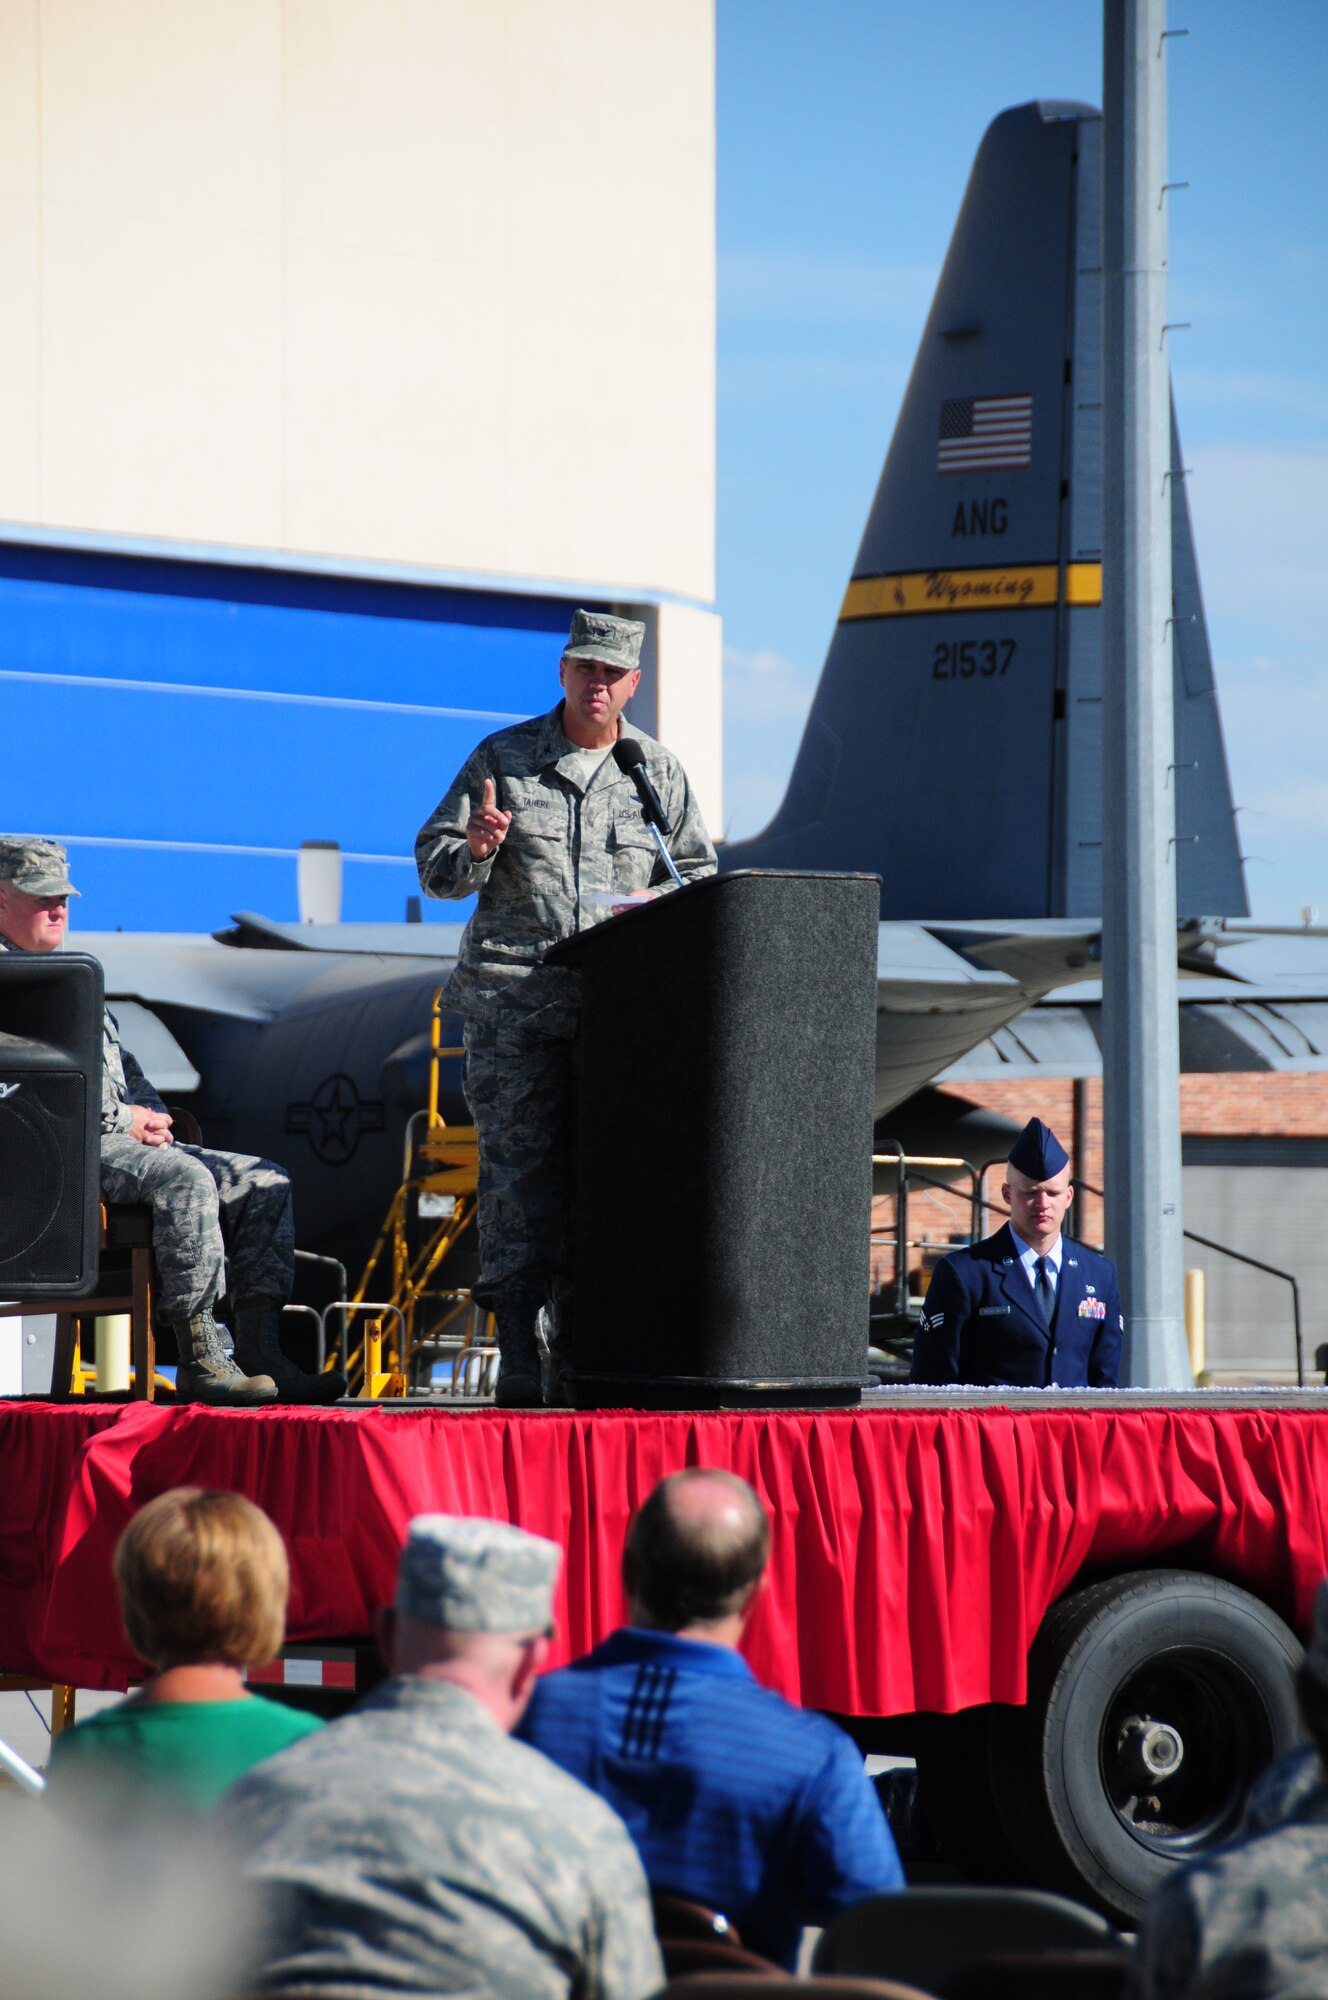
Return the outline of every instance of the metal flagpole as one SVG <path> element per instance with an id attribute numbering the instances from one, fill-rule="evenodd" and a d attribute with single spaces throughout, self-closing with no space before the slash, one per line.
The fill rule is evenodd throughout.
<path id="1" fill-rule="evenodd" d="M 1104 413 L 1103 632 L 1104 746 L 1103 937 L 1104 1116 L 1106 1217 L 1126 1315 L 1122 1384 L 1176 1388 L 1192 1386 L 1184 1331 L 1177 994 L 1172 641 L 1170 390 L 1166 351 L 1166 0 L 1104 0 Z"/>

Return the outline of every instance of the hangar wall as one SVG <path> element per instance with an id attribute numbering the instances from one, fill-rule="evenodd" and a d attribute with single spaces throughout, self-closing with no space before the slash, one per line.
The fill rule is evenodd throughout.
<path id="1" fill-rule="evenodd" d="M 376 727 L 348 736 L 336 699 L 397 705 L 400 736 L 418 707 L 458 711 L 431 746 L 437 793 L 474 715 L 525 714 L 555 698 L 556 634 L 576 601 L 640 610 L 649 623 L 649 674 L 633 712 L 684 756 L 712 825 L 720 826 L 720 628 L 714 609 L 714 69 L 713 0 L 393 0 L 188 0 L 10 0 L 0 11 L 0 236 L 8 309 L 0 318 L 0 591 L 20 624 L 2 699 L 14 721 L 60 734 L 59 786 L 5 801 L 5 826 L 123 843 L 122 860 L 170 838 L 199 784 L 274 857 L 310 836 L 406 855 L 420 789 Z M 192 902 L 174 895 L 128 921 L 212 926 L 249 877 L 212 858 Z M 378 869 L 348 901 L 347 915 L 400 916 L 402 885 L 392 867 Z M 136 765 L 169 743 L 180 785 L 135 784 Z M 158 693 L 220 682 L 235 670 L 233 694 Z M 260 777 L 275 760 L 282 773 L 282 810 Z M 370 789 L 381 802 L 372 825 L 352 796 Z"/>

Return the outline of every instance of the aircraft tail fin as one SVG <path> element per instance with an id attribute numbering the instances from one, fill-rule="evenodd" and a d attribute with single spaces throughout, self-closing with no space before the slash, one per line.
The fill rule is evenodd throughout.
<path id="1" fill-rule="evenodd" d="M 795 866 L 880 872 L 883 918 L 958 919 L 1100 915 L 1103 805 L 1101 671 L 1101 117 L 1090 105 L 1037 101 L 1000 114 L 982 140 L 784 801 L 763 833 L 722 849 L 721 868 Z M 1247 906 L 1184 482 L 1172 478 L 1179 913 L 1185 916 L 1243 916 Z M 1181 469 L 1173 420 L 1173 467 Z"/>

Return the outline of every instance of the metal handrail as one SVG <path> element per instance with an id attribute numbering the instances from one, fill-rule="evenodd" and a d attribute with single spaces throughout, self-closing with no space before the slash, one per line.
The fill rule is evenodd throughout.
<path id="1" fill-rule="evenodd" d="M 898 1318 L 906 1318 L 908 1309 L 907 1234 L 907 1185 L 910 1178 L 946 1192 L 951 1192 L 949 1184 L 916 1169 L 926 1166 L 962 1169 L 973 1180 L 969 1206 L 976 1218 L 979 1185 L 973 1165 L 962 1158 L 949 1156 L 908 1156 L 901 1147 L 896 1145 L 888 1151 L 873 1152 L 871 1159 L 872 1167 L 894 1165 L 897 1170 L 896 1211 L 896 1246 L 895 1313 Z"/>
<path id="2" fill-rule="evenodd" d="M 283 1319 L 286 1314 L 305 1316 L 313 1320 L 316 1334 L 317 1373 L 322 1374 L 326 1355 L 326 1342 L 324 1316 L 317 1308 L 303 1304 L 288 1302 L 282 1306 Z"/>
<path id="3" fill-rule="evenodd" d="M 296 1260 L 323 1266 L 337 1274 L 338 1281 L 333 1300 L 319 1315 L 318 1354 L 318 1372 L 322 1372 L 325 1364 L 327 1347 L 326 1336 L 327 1313 L 334 1308 L 340 1309 L 345 1300 L 348 1287 L 348 1273 L 344 1262 L 331 1256 L 297 1249 L 294 1253 Z M 347 1331 L 346 1315 L 342 1310 L 340 1316 L 339 1338 L 344 1347 Z"/>
<path id="4" fill-rule="evenodd" d="M 1305 1387 L 1303 1328 L 1298 1280 L 1294 1274 L 1186 1228 L 1182 1229 L 1183 1238 L 1219 1254 L 1289 1283 L 1292 1293 L 1293 1323 L 1296 1358 L 1297 1387 Z M 1078 1191 L 1090 1194 L 1105 1202 L 1104 1190 L 1084 1180 L 1074 1179 L 1071 1184 Z M 1001 1164 L 999 1158 L 985 1163 L 981 1170 L 981 1182 L 985 1185 L 985 1177 L 993 1165 Z M 985 1211 L 988 1207 L 999 1208 L 1000 1204 L 988 1204 L 984 1197 L 982 1206 Z"/>
<path id="5" fill-rule="evenodd" d="M 0 1769 L 22 1789 L 34 1796 L 41 1796 L 46 1790 L 46 1779 L 4 1741 L 0 1738 Z"/>
<path id="6" fill-rule="evenodd" d="M 402 1180 L 407 1181 L 412 1178 L 414 1157 L 415 1129 L 419 1122 L 429 1123 L 430 1113 L 427 1106 L 417 1108 L 408 1115 L 404 1133 L 403 1152 Z"/>
<path id="7" fill-rule="evenodd" d="M 400 1334 L 404 1339 L 405 1329 L 405 1317 L 400 1307 L 390 1301 L 358 1300 L 343 1300 L 335 1303 L 345 1309 L 348 1314 L 359 1312 L 374 1314 L 379 1313 L 389 1313 L 393 1315 L 397 1323 Z"/>
<path id="8" fill-rule="evenodd" d="M 1294 1275 L 1250 1255 L 1213 1241 L 1187 1229 L 1182 1231 L 1186 1239 L 1289 1283 L 1292 1289 L 1293 1318 L 1296 1355 L 1297 1387 L 1305 1387 L 1303 1334 L 1298 1281 Z"/>

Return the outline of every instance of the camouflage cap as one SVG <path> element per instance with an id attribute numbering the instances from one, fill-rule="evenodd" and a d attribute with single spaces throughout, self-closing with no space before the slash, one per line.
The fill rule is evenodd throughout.
<path id="1" fill-rule="evenodd" d="M 38 898 L 79 895 L 69 879 L 66 849 L 55 840 L 31 836 L 0 835 L 0 881 L 8 881 L 24 893 Z"/>
<path id="2" fill-rule="evenodd" d="M 402 1613 L 445 1630 L 459 1632 L 530 1633 L 550 1626 L 553 1589 L 561 1561 L 561 1549 L 553 1542 L 492 1519 L 431 1514 L 415 1517 L 409 1524 L 398 1575 L 396 1607 Z"/>
<path id="3" fill-rule="evenodd" d="M 645 623 L 578 608 L 574 614 L 562 658 L 593 660 L 608 665 L 633 670 L 639 669 L 641 648 L 645 630 Z"/>

